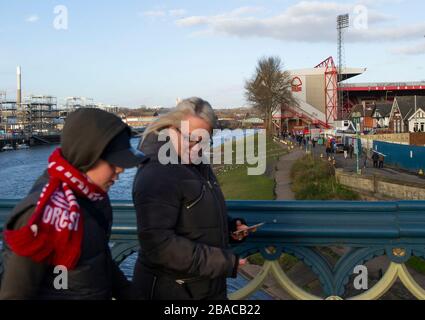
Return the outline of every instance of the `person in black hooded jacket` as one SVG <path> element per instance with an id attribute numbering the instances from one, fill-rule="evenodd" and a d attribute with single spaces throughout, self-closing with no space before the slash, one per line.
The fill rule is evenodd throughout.
<path id="1" fill-rule="evenodd" d="M 136 265 L 133 279 L 135 287 L 139 289 L 144 299 L 172 300 L 199 299 L 227 299 L 226 277 L 236 277 L 238 265 L 246 263 L 233 253 L 229 246 L 229 241 L 242 241 L 244 236 L 231 236 L 232 231 L 247 229 L 243 219 L 232 219 L 228 217 L 224 196 L 210 165 L 203 163 L 195 164 L 189 156 L 187 162 L 182 160 L 198 145 L 195 130 L 201 129 L 210 134 L 215 124 L 215 115 L 209 103 L 199 98 L 190 98 L 179 103 L 176 108 L 160 118 L 146 129 L 142 143 L 139 147 L 150 159 L 149 163 L 140 166 L 136 175 L 133 188 L 133 199 L 137 213 L 138 232 L 141 248 Z M 174 141 L 174 147 L 168 151 L 178 157 L 179 163 L 164 164 L 162 160 L 164 147 Z M 170 141 L 160 141 L 159 134 L 163 129 L 168 130 Z M 184 139 L 187 143 L 187 148 L 178 148 Z M 182 121 L 186 121 L 188 132 L 184 132 Z"/>
<path id="2" fill-rule="evenodd" d="M 79 251 L 73 267 L 67 271 L 66 286 L 55 286 L 55 281 L 62 273 L 64 269 L 55 270 L 56 266 L 50 263 L 50 258 L 43 261 L 36 259 L 34 255 L 26 255 L 18 254 L 11 249 L 6 240 L 4 246 L 4 272 L 1 283 L 0 298 L 17 300 L 26 299 L 46 300 L 71 299 L 130 299 L 137 298 L 136 292 L 112 258 L 108 243 L 111 232 L 112 220 L 112 210 L 108 196 L 95 200 L 77 195 L 76 200 L 82 216 L 82 239 L 77 247 Z M 78 109 L 67 118 L 61 138 L 61 148 L 55 151 L 67 164 L 76 169 L 76 173 L 86 178 L 93 187 L 105 194 L 125 168 L 137 166 L 148 159 L 140 152 L 131 148 L 130 143 L 131 132 L 128 126 L 113 114 L 97 109 Z M 27 197 L 15 207 L 5 227 L 5 233 L 23 230 L 32 218 L 48 186 L 47 183 L 53 183 L 47 170 L 35 183 Z M 65 225 L 72 212 L 68 215 L 63 210 L 56 227 Z M 49 197 L 54 198 L 58 206 L 65 209 L 63 200 L 57 198 L 55 193 Z M 34 242 L 41 232 L 40 222 L 34 233 Z M 43 215 L 43 220 L 49 217 L 46 205 Z M 55 163 L 49 162 L 49 170 Z M 67 252 L 66 246 L 62 249 Z"/>

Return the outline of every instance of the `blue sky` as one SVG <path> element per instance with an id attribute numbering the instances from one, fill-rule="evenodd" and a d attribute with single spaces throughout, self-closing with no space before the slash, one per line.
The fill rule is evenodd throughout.
<path id="1" fill-rule="evenodd" d="M 244 105 L 243 83 L 254 71 L 257 60 L 263 56 L 276 55 L 282 58 L 287 69 L 311 68 L 330 55 L 336 57 L 336 39 L 335 20 L 337 14 L 350 13 L 352 24 L 346 33 L 345 58 L 348 66 L 368 68 L 367 73 L 352 80 L 357 82 L 408 81 L 425 81 L 425 1 L 415 0 L 290 1 L 281 0 L 147 1 L 125 0 L 118 2 L 94 0 L 88 1 L 0 0 L 0 90 L 6 90 L 10 97 L 15 96 L 15 70 L 17 65 L 22 65 L 24 94 L 48 94 L 63 98 L 69 96 L 87 96 L 98 102 L 134 107 L 142 104 L 172 106 L 176 99 L 196 95 L 207 99 L 216 107 L 234 107 Z M 68 19 L 67 30 L 56 29 L 53 24 L 58 15 L 53 12 L 58 4 L 66 7 Z"/>

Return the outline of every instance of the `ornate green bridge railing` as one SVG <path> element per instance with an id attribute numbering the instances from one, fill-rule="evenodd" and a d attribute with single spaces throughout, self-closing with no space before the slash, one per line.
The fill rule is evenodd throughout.
<path id="1" fill-rule="evenodd" d="M 377 299 L 386 293 L 393 285 L 398 278 L 414 296 L 420 299 L 425 299 L 425 290 L 413 279 L 405 264 L 412 256 L 425 258 L 425 201 L 377 202 L 271 201 L 230 201 L 227 203 L 230 216 L 245 218 L 249 225 L 264 221 L 266 224 L 242 244 L 234 247 L 235 252 L 246 257 L 259 253 L 265 260 L 259 273 L 243 288 L 231 294 L 230 299 L 243 299 L 261 288 L 268 275 L 272 275 L 280 286 L 295 299 L 371 299 Z M 112 252 L 117 262 L 121 263 L 128 256 L 138 250 L 134 208 L 130 202 L 114 201 L 113 247 Z M 347 284 L 352 277 L 354 268 L 380 256 L 386 256 L 390 261 L 389 266 L 374 286 L 352 297 L 345 297 Z M 321 284 L 322 296 L 313 295 L 290 279 L 281 267 L 279 260 L 282 255 L 291 255 L 302 261 L 317 277 Z M 320 248 L 342 246 L 348 248 L 336 263 L 332 264 Z M 17 201 L 1 200 L 0 205 L 0 226 Z"/>

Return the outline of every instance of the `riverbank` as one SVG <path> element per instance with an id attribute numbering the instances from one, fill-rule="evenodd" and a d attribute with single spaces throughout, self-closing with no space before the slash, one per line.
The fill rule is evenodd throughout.
<path id="1" fill-rule="evenodd" d="M 232 164 L 224 165 L 214 165 L 213 167 L 222 189 L 224 195 L 227 200 L 273 200 L 276 198 L 274 190 L 275 186 L 274 176 L 276 163 L 280 157 L 288 152 L 282 145 L 276 142 L 269 136 L 266 137 L 266 155 L 259 155 L 259 161 L 266 161 L 266 169 L 263 175 L 248 175 L 248 168 L 254 167 L 246 163 L 242 164 L 233 164 L 239 162 L 234 151 Z M 227 143 L 232 143 L 232 150 L 237 150 L 239 144 L 244 143 L 244 138 Z M 254 138 L 255 144 L 255 154 L 258 155 L 258 147 L 257 145 L 258 137 L 257 133 Z"/>

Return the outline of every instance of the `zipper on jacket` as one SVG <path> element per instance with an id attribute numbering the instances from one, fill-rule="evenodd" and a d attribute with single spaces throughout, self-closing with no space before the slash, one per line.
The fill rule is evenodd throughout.
<path id="1" fill-rule="evenodd" d="M 154 277 L 151 289 L 150 298 L 152 301 L 154 298 L 154 294 L 157 281 L 157 276 L 154 276 Z"/>
<path id="2" fill-rule="evenodd" d="M 207 168 L 206 177 L 207 182 L 213 195 L 213 197 L 218 205 L 220 213 L 221 229 L 223 230 L 221 240 L 222 238 L 222 244 L 225 249 L 227 242 L 229 241 L 226 241 L 226 235 L 228 230 L 225 230 L 226 223 L 225 221 L 226 217 L 224 217 L 224 213 L 225 213 L 224 209 L 222 206 L 221 202 L 218 197 L 214 188 L 210 180 L 210 168 Z M 217 187 L 217 184 L 214 180 L 214 183 Z"/>
<path id="3" fill-rule="evenodd" d="M 213 187 L 210 180 L 208 178 L 207 182 L 210 189 L 213 190 Z"/>
<path id="4" fill-rule="evenodd" d="M 226 225 L 226 220 L 225 222 L 226 217 L 224 217 L 225 209 L 221 204 L 220 201 L 217 196 L 216 191 L 213 186 L 210 180 L 210 171 L 209 173 L 210 168 L 207 167 L 206 176 L 206 177 L 200 172 L 196 169 L 194 170 L 199 177 L 208 184 L 214 199 L 214 206 L 218 205 L 217 210 L 219 211 L 220 217 L 219 221 L 220 221 L 222 233 L 221 241 L 224 248 L 228 246 L 228 240 L 226 240 L 226 238 L 228 230 L 224 230 Z M 214 182 L 214 185 L 218 187 L 218 183 Z M 206 191 L 205 186 L 204 184 L 204 189 L 202 190 Z"/>
<path id="5" fill-rule="evenodd" d="M 199 197 L 194 200 L 190 203 L 186 205 L 187 210 L 188 209 L 191 209 L 193 207 L 203 199 L 201 198 L 203 198 L 206 191 L 206 189 L 205 185 L 202 185 L 202 191 Z"/>

